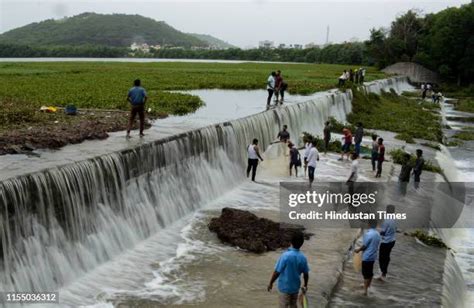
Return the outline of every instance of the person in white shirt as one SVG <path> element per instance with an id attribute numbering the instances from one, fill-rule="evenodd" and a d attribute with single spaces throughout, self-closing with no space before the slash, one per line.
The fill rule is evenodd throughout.
<path id="1" fill-rule="evenodd" d="M 269 107 L 271 102 L 272 97 L 275 91 L 275 85 L 276 81 L 275 76 L 276 78 L 276 74 L 275 72 L 271 72 L 271 73 L 267 80 L 267 88 L 268 94 L 267 103 L 267 107 Z"/>
<path id="2" fill-rule="evenodd" d="M 351 182 L 356 182 L 358 177 L 359 163 L 358 159 L 358 155 L 357 153 L 353 153 L 351 157 L 352 159 L 351 169 L 351 173 L 347 181 L 348 183 Z"/>
<path id="3" fill-rule="evenodd" d="M 247 177 L 249 177 L 250 173 L 251 169 L 252 171 L 252 181 L 256 182 L 255 181 L 256 172 L 258 164 L 258 160 L 264 161 L 260 154 L 258 146 L 258 139 L 253 139 L 252 145 L 251 143 L 247 148 L 248 152 L 248 162 L 247 173 Z"/>
<path id="4" fill-rule="evenodd" d="M 340 77 L 339 78 L 339 82 L 338 86 L 340 87 L 344 85 L 347 78 L 347 72 L 345 69 L 344 71 Z"/>
<path id="5" fill-rule="evenodd" d="M 310 186 L 311 186 L 314 180 L 314 174 L 316 166 L 316 162 L 319 161 L 319 153 L 316 147 L 318 141 L 314 140 L 312 142 L 312 146 L 309 152 L 307 159 L 309 182 Z"/>

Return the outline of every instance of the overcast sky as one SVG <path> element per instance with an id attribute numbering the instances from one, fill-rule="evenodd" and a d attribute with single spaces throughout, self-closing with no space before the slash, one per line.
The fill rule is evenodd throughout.
<path id="1" fill-rule="evenodd" d="M 410 0 L 373 0 L 359 1 L 353 0 L 339 1 L 319 0 L 287 1 L 270 0 L 214 1 L 179 0 L 171 1 L 157 0 L 153 1 L 107 0 L 86 1 L 64 0 L 60 1 L 54 0 L 0 0 L 0 33 L 34 22 L 41 21 L 45 19 L 76 15 L 83 12 L 138 14 L 164 21 L 181 31 L 210 34 L 240 47 L 256 46 L 260 40 L 273 40 L 276 44 L 281 43 L 292 44 L 296 43 L 305 44 L 310 42 L 324 43 L 326 39 L 326 27 L 330 27 L 330 42 L 340 42 L 356 39 L 363 40 L 368 38 L 370 27 L 387 27 L 396 16 L 410 9 L 414 8 L 426 13 L 437 12 L 449 6 L 459 6 L 471 0 Z"/>

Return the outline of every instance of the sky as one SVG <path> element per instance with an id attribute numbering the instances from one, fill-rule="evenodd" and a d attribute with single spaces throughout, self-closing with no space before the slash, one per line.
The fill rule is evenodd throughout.
<path id="1" fill-rule="evenodd" d="M 290 1 L 276 0 L 236 0 L 232 1 L 164 0 L 135 0 L 97 0 L 93 1 L 73 0 L 0 0 L 0 33 L 34 22 L 38 22 L 46 19 L 77 15 L 84 12 L 137 14 L 166 22 L 180 31 L 209 34 L 242 48 L 257 46 L 259 41 L 266 40 L 289 44 L 325 43 L 327 27 L 329 26 L 329 41 L 334 43 L 368 39 L 370 28 L 388 27 L 393 19 L 410 9 L 416 9 L 425 14 L 439 11 L 451 6 L 459 6 L 471 0 L 368 0 L 364 1 L 356 0 L 323 0 Z"/>

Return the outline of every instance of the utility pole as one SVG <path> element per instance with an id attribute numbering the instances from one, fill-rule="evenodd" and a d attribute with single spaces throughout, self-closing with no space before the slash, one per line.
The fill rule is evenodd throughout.
<path id="1" fill-rule="evenodd" d="M 325 45 L 328 45 L 329 43 L 329 36 L 330 28 L 328 24 L 327 29 L 326 40 Z"/>

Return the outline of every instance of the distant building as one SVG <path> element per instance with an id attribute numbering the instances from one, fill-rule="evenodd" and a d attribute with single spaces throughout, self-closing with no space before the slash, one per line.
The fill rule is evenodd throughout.
<path id="1" fill-rule="evenodd" d="M 259 48 L 265 48 L 267 49 L 274 48 L 274 43 L 273 41 L 265 40 L 264 41 L 260 41 L 259 44 Z"/>
<path id="2" fill-rule="evenodd" d="M 321 47 L 317 44 L 313 43 L 309 43 L 304 46 L 305 49 L 317 48 Z"/>
<path id="3" fill-rule="evenodd" d="M 145 43 L 141 44 L 135 42 L 131 44 L 130 49 L 133 51 L 140 51 L 145 53 L 149 53 L 150 51 L 150 47 L 149 45 Z"/>
<path id="4" fill-rule="evenodd" d="M 295 49 L 303 49 L 303 45 L 299 44 L 294 44 L 293 47 Z"/>
<path id="5" fill-rule="evenodd" d="M 280 43 L 278 47 L 279 49 L 283 49 L 287 48 L 286 44 L 282 43 L 281 44 Z"/>

